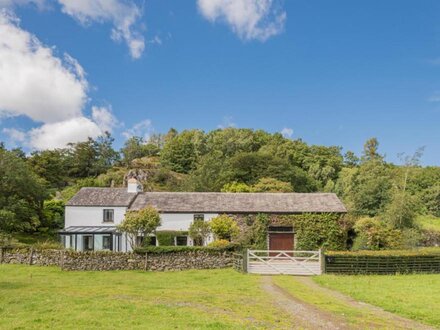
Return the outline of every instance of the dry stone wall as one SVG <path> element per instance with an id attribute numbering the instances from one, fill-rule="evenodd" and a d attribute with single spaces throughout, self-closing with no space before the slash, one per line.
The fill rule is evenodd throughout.
<path id="1" fill-rule="evenodd" d="M 234 256 L 232 252 L 224 251 L 226 252 L 187 251 L 163 253 L 148 253 L 144 254 L 109 252 L 79 252 L 64 250 L 35 250 L 27 248 L 14 249 L 6 248 L 0 248 L 0 263 L 15 264 L 22 264 L 46 266 L 58 266 L 65 270 L 94 270 L 98 271 L 119 270 L 171 271 L 194 269 L 209 269 L 228 268 L 233 266 L 234 260 Z"/>

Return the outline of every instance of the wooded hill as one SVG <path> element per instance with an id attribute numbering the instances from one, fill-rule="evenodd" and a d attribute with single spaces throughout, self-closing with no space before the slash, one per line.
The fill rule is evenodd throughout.
<path id="1" fill-rule="evenodd" d="M 277 133 L 273 134 L 260 130 L 227 128 L 206 132 L 197 129 L 178 132 L 172 128 L 167 134 L 152 135 L 147 141 L 137 136 L 127 140 L 121 150 L 113 149 L 113 138 L 108 134 L 99 138 L 77 143 L 73 143 L 62 149 L 32 152 L 29 156 L 20 149 L 7 150 L 2 143 L 0 149 L 0 230 L 8 232 L 25 231 L 49 231 L 62 227 L 63 203 L 84 186 L 124 186 L 127 175 L 135 175 L 144 185 L 144 190 L 159 191 L 218 191 L 241 192 L 334 192 L 343 199 L 352 214 L 357 218 L 367 216 L 392 229 L 414 228 L 415 214 L 430 214 L 440 217 L 440 167 L 423 167 L 419 165 L 420 149 L 415 155 L 402 157 L 402 163 L 397 165 L 386 162 L 380 153 L 378 142 L 374 137 L 366 142 L 361 156 L 349 151 L 342 155 L 342 147 L 310 145 L 301 140 L 288 139 Z"/>

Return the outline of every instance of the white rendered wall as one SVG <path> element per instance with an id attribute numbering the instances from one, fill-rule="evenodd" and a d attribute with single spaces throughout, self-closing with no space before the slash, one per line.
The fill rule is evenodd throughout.
<path id="1" fill-rule="evenodd" d="M 194 220 L 194 213 L 161 213 L 161 226 L 156 229 L 159 231 L 167 230 L 180 231 L 188 231 L 189 227 Z M 210 213 L 208 214 L 204 214 L 204 221 L 208 221 L 219 215 L 217 214 Z"/>
<path id="2" fill-rule="evenodd" d="M 92 207 L 70 206 L 66 206 L 65 211 L 65 227 L 74 226 L 114 226 L 121 223 L 124 218 L 126 210 L 126 207 Z M 114 209 L 114 222 L 103 222 L 103 209 Z"/>

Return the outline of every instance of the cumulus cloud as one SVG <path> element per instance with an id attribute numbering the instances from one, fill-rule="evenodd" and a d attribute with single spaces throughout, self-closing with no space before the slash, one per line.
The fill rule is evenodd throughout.
<path id="1" fill-rule="evenodd" d="M 0 116 L 14 116 L 25 115 L 37 122 L 55 122 L 79 116 L 84 105 L 87 100 L 87 90 L 88 86 L 83 69 L 75 59 L 66 54 L 63 59 L 56 57 L 52 48 L 45 46 L 33 35 L 19 27 L 19 21 L 16 17 L 4 10 L 0 10 Z"/>
<path id="2" fill-rule="evenodd" d="M 112 113 L 111 107 L 92 107 L 91 118 L 84 117 L 83 110 L 87 97 L 88 84 L 85 75 L 85 71 L 75 59 L 66 53 L 62 59 L 56 56 L 53 49 L 42 44 L 35 36 L 20 28 L 18 19 L 12 14 L 4 10 L 0 10 L 0 117 L 26 116 L 36 122 L 44 123 L 40 127 L 36 127 L 25 133 L 14 128 L 5 128 L 1 131 L 14 143 L 18 142 L 32 149 L 49 149 L 65 147 L 67 143 L 83 141 L 90 137 L 95 138 L 107 131 L 111 132 L 118 122 Z"/>
<path id="3" fill-rule="evenodd" d="M 264 41 L 273 36 L 277 35 L 283 31 L 287 15 L 285 11 L 281 9 L 279 1 L 275 0 L 197 0 L 199 10 L 203 17 L 212 22 L 220 21 L 225 22 L 242 40 L 257 40 Z"/>
<path id="4" fill-rule="evenodd" d="M 113 25 L 111 36 L 114 41 L 125 41 L 130 51 L 131 56 L 136 59 L 142 55 L 145 47 L 145 41 L 140 29 L 139 21 L 142 15 L 142 10 L 135 3 L 130 0 L 58 0 L 62 7 L 62 11 L 74 18 L 84 25 L 88 25 L 92 22 L 111 22 Z"/>
<path id="5" fill-rule="evenodd" d="M 281 133 L 284 137 L 289 138 L 291 138 L 293 136 L 293 132 L 294 132 L 292 128 L 283 128 L 281 131 Z"/>
<path id="6" fill-rule="evenodd" d="M 65 147 L 70 142 L 75 142 L 84 141 L 89 137 L 95 138 L 102 134 L 101 130 L 95 122 L 85 117 L 78 117 L 59 122 L 45 124 L 40 127 L 32 129 L 28 134 L 29 141 L 28 143 L 31 148 L 39 150 L 61 148 Z"/>
<path id="7" fill-rule="evenodd" d="M 148 140 L 153 130 L 152 121 L 148 119 L 142 121 L 137 123 L 132 127 L 123 132 L 122 135 L 127 139 L 132 138 L 130 137 L 136 136 L 144 138 L 146 140 Z"/>
<path id="8" fill-rule="evenodd" d="M 16 142 L 23 143 L 26 139 L 26 133 L 20 130 L 13 128 L 4 128 L 2 131 L 3 133 L 7 135 L 12 142 L 13 144 L 18 143 Z"/>
<path id="9" fill-rule="evenodd" d="M 110 108 L 104 107 L 99 107 L 93 106 L 92 109 L 92 118 L 93 120 L 103 133 L 106 132 L 112 132 L 113 128 L 115 128 L 119 123 L 115 116 L 113 115 L 111 111 L 111 106 Z"/>

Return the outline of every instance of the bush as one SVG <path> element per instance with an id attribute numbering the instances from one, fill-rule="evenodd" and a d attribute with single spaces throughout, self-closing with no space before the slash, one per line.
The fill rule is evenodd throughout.
<path id="1" fill-rule="evenodd" d="M 12 235 L 0 232 L 0 247 L 14 247 L 19 246 L 24 244 L 19 243 L 19 241 L 12 237 Z"/>
<path id="2" fill-rule="evenodd" d="M 210 220 L 210 225 L 211 229 L 217 240 L 218 239 L 222 239 L 230 241 L 232 238 L 236 237 L 239 233 L 239 228 L 235 220 L 230 217 L 226 215 L 220 215 Z"/>
<path id="3" fill-rule="evenodd" d="M 132 248 L 136 248 L 138 243 L 137 238 L 140 234 L 144 237 L 148 236 L 160 225 L 161 221 L 159 213 L 154 207 L 148 206 L 138 211 L 128 211 L 125 216 L 125 218 L 121 224 L 116 227 L 121 232 L 126 234 Z"/>
<path id="4" fill-rule="evenodd" d="M 209 235 L 211 231 L 210 225 L 209 222 L 206 222 L 202 219 L 196 219 L 191 224 L 189 228 L 189 235 L 193 241 L 195 246 L 203 246 L 205 241 Z"/>
<path id="5" fill-rule="evenodd" d="M 229 241 L 222 239 L 218 240 L 216 240 L 212 242 L 208 245 L 208 247 L 215 248 L 224 248 L 228 247 L 231 243 Z"/>
<path id="6" fill-rule="evenodd" d="M 135 253 L 143 254 L 148 253 L 157 254 L 168 253 L 191 252 L 201 251 L 206 252 L 219 253 L 217 252 L 233 251 L 238 248 L 236 244 L 229 243 L 228 246 L 222 247 L 212 247 L 190 246 L 155 246 L 143 247 L 134 249 Z"/>
<path id="7" fill-rule="evenodd" d="M 45 241 L 43 242 L 39 242 L 32 245 L 33 248 L 40 250 L 58 250 L 63 249 L 63 245 L 62 247 L 61 243 L 52 241 Z"/>
<path id="8" fill-rule="evenodd" d="M 355 231 L 357 235 L 354 241 L 353 250 L 370 250 L 393 249 L 400 248 L 402 241 L 402 235 L 401 231 L 389 227 L 377 218 L 364 217 L 359 219 L 354 226 Z"/>
<path id="9" fill-rule="evenodd" d="M 175 237 L 180 236 L 184 236 L 188 234 L 188 232 L 184 231 L 157 231 L 156 233 L 156 237 L 159 244 L 159 246 L 174 246 L 175 244 Z"/>

